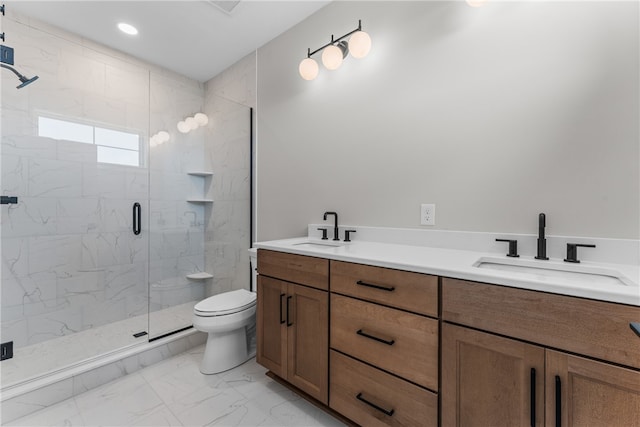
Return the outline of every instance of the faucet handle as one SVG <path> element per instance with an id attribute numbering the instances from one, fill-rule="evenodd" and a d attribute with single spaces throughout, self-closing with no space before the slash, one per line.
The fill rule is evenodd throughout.
<path id="1" fill-rule="evenodd" d="M 563 260 L 566 262 L 576 263 L 580 263 L 580 260 L 577 259 L 577 247 L 583 247 L 594 248 L 597 246 L 593 244 L 583 244 L 571 243 L 567 243 L 567 255 L 565 259 Z"/>
<path id="2" fill-rule="evenodd" d="M 328 230 L 325 228 L 317 228 L 317 230 L 322 231 L 322 240 L 328 240 L 327 234 Z"/>
<path id="3" fill-rule="evenodd" d="M 517 240 L 503 239 L 494 239 L 498 242 L 508 242 L 509 244 L 509 251 L 506 255 L 506 256 L 511 257 L 519 257 L 519 255 L 517 252 Z"/>
<path id="4" fill-rule="evenodd" d="M 345 230 L 345 235 L 344 242 L 350 242 L 350 233 L 354 233 L 357 231 L 355 230 Z"/>

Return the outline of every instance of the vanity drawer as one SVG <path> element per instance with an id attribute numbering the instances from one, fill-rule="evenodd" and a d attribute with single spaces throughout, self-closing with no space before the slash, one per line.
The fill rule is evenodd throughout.
<path id="1" fill-rule="evenodd" d="M 305 285 L 324 290 L 328 290 L 329 266 L 329 261 L 326 259 L 274 251 L 258 249 L 258 265 L 257 269 L 259 274 L 287 281 Z"/>
<path id="2" fill-rule="evenodd" d="M 626 305 L 501 286 L 444 278 L 442 286 L 443 299 L 442 316 L 445 320 L 555 348 L 633 367 L 640 368 L 640 337 L 636 336 L 630 327 L 630 323 L 640 321 L 640 307 Z"/>
<path id="3" fill-rule="evenodd" d="M 438 402 L 437 395 L 405 381 L 332 350 L 330 354 L 330 377 L 331 391 L 329 404 L 331 408 L 362 426 L 437 426 L 438 418 Z"/>
<path id="4" fill-rule="evenodd" d="M 438 317 L 438 280 L 437 276 L 391 269 L 337 261 L 331 261 L 331 291 L 375 302 L 434 317 Z"/>
<path id="5" fill-rule="evenodd" d="M 432 390 L 438 390 L 438 321 L 427 317 L 358 300 L 353 298 L 331 294 L 330 317 L 330 347 L 383 369 Z"/>

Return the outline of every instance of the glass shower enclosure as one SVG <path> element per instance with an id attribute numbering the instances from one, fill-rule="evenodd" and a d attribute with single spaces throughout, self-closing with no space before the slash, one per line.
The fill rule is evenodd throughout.
<path id="1" fill-rule="evenodd" d="M 189 328 L 194 304 L 208 295 L 249 286 L 250 168 L 250 108 L 207 93 L 204 85 L 19 15 L 3 18 L 3 29 L 24 73 L 40 75 L 38 81 L 17 90 L 15 76 L 2 69 L 1 82 L 1 205 L 1 343 L 12 346 L 13 357 L 2 361 L 2 389 Z M 209 121 L 182 134 L 176 124 L 202 112 Z"/>

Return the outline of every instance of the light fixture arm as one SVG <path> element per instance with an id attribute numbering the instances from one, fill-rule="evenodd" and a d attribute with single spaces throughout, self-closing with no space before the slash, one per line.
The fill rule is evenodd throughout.
<path id="1" fill-rule="evenodd" d="M 308 48 L 308 53 L 307 57 L 310 58 L 315 54 L 321 51 L 325 48 L 331 45 L 337 44 L 338 43 L 347 37 L 351 35 L 356 32 L 361 31 L 361 20 L 359 20 L 358 28 L 355 29 L 351 31 L 337 39 L 336 38 L 335 40 L 333 35 L 331 35 L 331 42 L 328 43 L 315 50 L 312 53 L 310 48 Z"/>

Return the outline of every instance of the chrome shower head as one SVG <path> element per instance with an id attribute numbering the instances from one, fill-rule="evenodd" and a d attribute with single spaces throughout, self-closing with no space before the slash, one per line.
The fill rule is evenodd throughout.
<path id="1" fill-rule="evenodd" d="M 0 63 L 0 66 L 9 70 L 13 72 L 19 79 L 21 83 L 21 84 L 16 87 L 18 89 L 22 88 L 26 86 L 39 78 L 37 75 L 31 78 L 28 78 L 20 73 L 12 67 L 3 63 Z"/>

